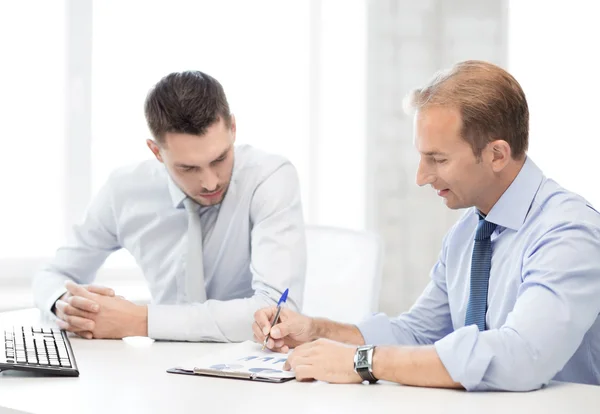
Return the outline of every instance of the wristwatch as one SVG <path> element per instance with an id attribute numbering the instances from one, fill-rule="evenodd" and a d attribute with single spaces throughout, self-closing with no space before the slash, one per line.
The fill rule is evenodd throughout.
<path id="1" fill-rule="evenodd" d="M 373 356 L 375 345 L 366 345 L 364 346 L 359 346 L 356 351 L 354 359 L 354 369 L 357 374 L 359 374 L 363 381 L 367 381 L 370 383 L 374 383 L 378 381 L 373 374 L 372 366 L 373 360 Z"/>

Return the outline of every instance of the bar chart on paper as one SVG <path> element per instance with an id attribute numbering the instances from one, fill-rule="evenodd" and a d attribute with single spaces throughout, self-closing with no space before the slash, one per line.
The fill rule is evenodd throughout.
<path id="1" fill-rule="evenodd" d="M 247 341 L 231 347 L 223 351 L 218 353 L 208 355 L 195 361 L 190 361 L 177 368 L 198 374 L 225 376 L 229 374 L 233 377 L 247 377 L 250 379 L 289 379 L 294 378 L 294 373 L 283 369 L 284 365 L 287 360 L 287 354 L 278 353 L 267 350 L 261 350 L 261 345 L 251 341 Z"/>

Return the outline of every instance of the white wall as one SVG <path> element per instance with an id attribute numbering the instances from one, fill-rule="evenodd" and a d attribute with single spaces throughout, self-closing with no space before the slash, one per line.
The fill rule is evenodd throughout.
<path id="1" fill-rule="evenodd" d="M 439 69 L 447 67 L 460 60 L 473 59 L 487 60 L 505 66 L 506 62 L 506 2 L 497 0 L 462 0 L 458 1 L 428 0 L 384 0 L 369 2 L 368 14 L 367 121 L 367 221 L 370 227 L 383 235 L 386 245 L 386 259 L 380 305 L 382 311 L 393 315 L 409 309 L 428 282 L 430 269 L 437 259 L 443 237 L 462 212 L 448 210 L 436 194 L 429 188 L 418 188 L 415 183 L 418 155 L 412 144 L 412 119 L 402 112 L 402 101 L 407 92 L 425 82 Z"/>
<path id="2" fill-rule="evenodd" d="M 600 3 L 586 0 L 573 0 L 568 2 L 553 0 L 544 2 L 544 12 L 541 16 L 536 2 L 511 0 L 510 4 L 509 33 L 510 37 L 509 62 L 510 69 L 524 89 L 530 106 L 531 127 L 530 132 L 530 156 L 547 175 L 566 188 L 582 195 L 596 207 L 600 207 L 600 188 L 597 177 L 598 155 L 600 151 L 600 133 L 598 129 L 598 97 L 600 93 L 600 79 L 598 67 L 600 63 L 600 25 L 597 20 L 600 15 Z M 531 27 L 532 20 L 536 21 L 535 31 Z"/>

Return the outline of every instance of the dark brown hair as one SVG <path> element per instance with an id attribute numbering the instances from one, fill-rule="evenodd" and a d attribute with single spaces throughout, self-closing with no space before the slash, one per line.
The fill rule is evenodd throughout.
<path id="1" fill-rule="evenodd" d="M 222 86 L 216 79 L 200 71 L 186 71 L 172 73 L 161 79 L 150 91 L 147 96 L 144 107 L 147 124 L 155 140 L 160 143 L 164 143 L 165 134 L 171 132 L 198 135 L 203 135 L 210 126 L 222 119 L 229 128 L 231 124 L 231 116 L 228 102 Z"/>
<path id="2" fill-rule="evenodd" d="M 488 143 L 497 139 L 505 140 L 510 146 L 512 159 L 521 159 L 528 148 L 529 112 L 525 94 L 515 78 L 502 68 L 488 62 L 471 60 L 458 63 L 449 69 L 437 73 L 427 85 L 411 92 L 406 102 L 409 110 L 420 110 L 432 106 L 445 106 L 457 108 L 460 112 L 462 123 L 461 135 L 471 146 L 476 157 L 480 157 L 483 150 Z"/>

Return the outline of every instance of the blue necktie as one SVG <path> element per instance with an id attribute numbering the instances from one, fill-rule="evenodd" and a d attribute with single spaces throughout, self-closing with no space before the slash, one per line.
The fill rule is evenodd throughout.
<path id="1" fill-rule="evenodd" d="M 488 284 L 490 275 L 492 250 L 490 237 L 497 225 L 493 223 L 486 221 L 480 216 L 475 238 L 471 264 L 470 294 L 465 321 L 465 326 L 476 324 L 481 332 L 486 329 L 486 319 L 488 288 Z"/>

